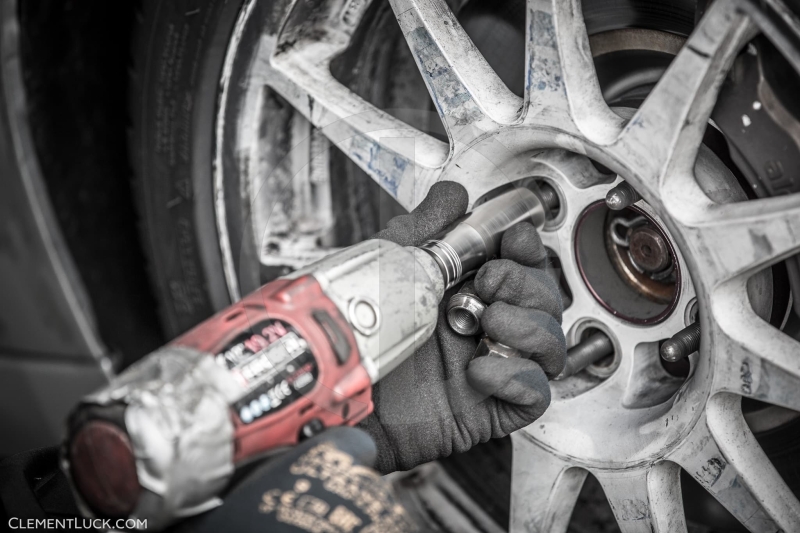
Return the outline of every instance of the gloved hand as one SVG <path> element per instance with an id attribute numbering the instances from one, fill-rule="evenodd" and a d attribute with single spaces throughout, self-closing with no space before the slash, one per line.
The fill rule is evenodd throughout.
<path id="1" fill-rule="evenodd" d="M 352 427 L 333 428 L 277 457 L 252 472 L 225 496 L 223 505 L 207 513 L 191 518 L 172 527 L 168 533 L 215 533 L 220 531 L 290 533 L 320 532 L 409 533 L 418 531 L 411 517 L 394 499 L 390 484 L 383 479 L 370 467 L 375 459 L 375 445 L 364 432 Z"/>
<path id="2" fill-rule="evenodd" d="M 222 506 L 171 525 L 163 533 L 216 533 L 221 531 L 287 533 L 306 533 L 310 531 L 321 531 L 334 533 L 413 533 L 419 531 L 412 516 L 395 500 L 391 485 L 372 469 L 376 454 L 375 444 L 362 430 L 346 427 L 330 429 L 257 467 L 245 477 L 234 482 Z M 76 504 L 68 481 L 58 465 L 59 451 L 57 447 L 33 450 L 10 457 L 0 463 L 0 518 L 12 527 L 25 529 L 26 520 L 69 519 L 85 525 Z"/>
<path id="3" fill-rule="evenodd" d="M 481 320 L 484 331 L 494 340 L 526 352 L 529 358 L 484 357 L 471 360 L 478 344 L 475 338 L 460 336 L 453 332 L 446 321 L 444 309 L 451 292 L 447 293 L 440 306 L 436 331 L 424 345 L 374 387 L 375 411 L 359 425 L 372 436 L 378 447 L 377 469 L 384 473 L 412 468 L 420 464 L 466 450 L 491 438 L 502 437 L 529 424 L 542 415 L 550 401 L 549 379 L 563 370 L 566 354 L 566 342 L 560 326 L 562 305 L 559 289 L 552 277 L 545 272 L 547 253 L 535 229 L 530 223 L 521 223 L 506 231 L 501 242 L 500 259 L 489 261 L 475 275 L 475 289 L 480 298 L 489 305 Z M 463 186 L 453 182 L 441 182 L 434 185 L 425 200 L 411 213 L 390 220 L 387 228 L 374 236 L 408 246 L 418 246 L 458 219 L 466 210 L 468 198 Z"/>

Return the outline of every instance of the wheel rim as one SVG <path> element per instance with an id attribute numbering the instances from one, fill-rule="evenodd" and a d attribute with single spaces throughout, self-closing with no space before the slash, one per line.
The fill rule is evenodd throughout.
<path id="1" fill-rule="evenodd" d="M 756 274 L 800 250 L 800 195 L 746 201 L 722 166 L 700 143 L 723 79 L 738 51 L 767 23 L 745 3 L 714 2 L 639 110 L 612 110 L 601 95 L 579 4 L 530 0 L 527 7 L 525 89 L 522 99 L 510 92 L 480 55 L 444 2 L 437 0 L 391 0 L 391 6 L 429 90 L 450 142 L 444 142 L 355 96 L 331 75 L 331 61 L 345 49 L 368 7 L 367 3 L 324 1 L 294 5 L 283 25 L 265 23 L 257 2 L 250 2 L 242 12 L 226 64 L 229 73 L 237 60 L 235 41 L 250 31 L 258 35 L 256 57 L 268 58 L 254 86 L 268 85 L 309 121 L 308 143 L 333 143 L 408 210 L 417 205 L 434 182 L 449 178 L 466 186 L 472 204 L 499 186 L 533 176 L 549 178 L 564 191 L 567 214 L 559 225 L 541 232 L 546 245 L 557 251 L 574 298 L 563 319 L 569 341 L 576 342 L 582 327 L 606 328 L 621 355 L 618 367 L 606 378 L 579 378 L 554 385 L 554 404 L 537 423 L 514 434 L 512 531 L 564 531 L 587 471 L 599 479 L 623 532 L 686 530 L 678 476 L 683 468 L 751 531 L 800 530 L 800 505 L 754 439 L 740 408 L 742 396 L 795 410 L 800 409 L 800 344 L 767 324 L 753 308 L 753 286 L 765 283 Z M 676 307 L 660 324 L 643 328 L 621 322 L 596 303 L 579 274 L 570 243 L 578 215 L 618 182 L 592 168 L 589 157 L 632 184 L 644 198 L 643 207 L 670 232 L 685 273 Z M 657 343 L 685 326 L 685 312 L 696 296 L 703 335 L 700 352 L 692 358 L 692 374 L 686 379 L 664 379 L 656 393 L 639 385 L 648 378 L 659 377 Z M 225 200 L 217 189 L 219 233 L 226 235 Z M 232 250 L 228 258 L 229 286 L 239 284 Z M 617 440 L 609 440 L 600 427 L 612 423 Z M 224 167 L 218 147 L 217 169 Z M 229 87 L 223 86 L 222 107 Z"/>

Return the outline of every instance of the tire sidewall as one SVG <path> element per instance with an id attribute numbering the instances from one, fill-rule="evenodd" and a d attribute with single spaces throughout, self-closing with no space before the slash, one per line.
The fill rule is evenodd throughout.
<path id="1" fill-rule="evenodd" d="M 131 149 L 135 175 L 135 190 L 139 204 L 144 243 L 151 261 L 150 272 L 154 282 L 167 335 L 172 337 L 188 329 L 230 302 L 223 272 L 215 217 L 212 160 L 219 81 L 228 43 L 243 0 L 145 0 L 134 52 L 135 70 L 130 93 L 132 122 Z"/>

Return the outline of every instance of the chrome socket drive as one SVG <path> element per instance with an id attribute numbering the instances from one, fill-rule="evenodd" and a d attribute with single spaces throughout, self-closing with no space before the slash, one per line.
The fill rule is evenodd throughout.
<path id="1" fill-rule="evenodd" d="M 432 256 L 443 273 L 446 288 L 450 288 L 473 273 L 488 260 L 498 254 L 503 233 L 512 226 L 523 221 L 529 221 L 538 229 L 542 228 L 545 222 L 545 207 L 540 197 L 529 189 L 521 187 L 512 189 L 475 207 L 473 211 L 442 234 L 423 244 L 421 248 Z"/>

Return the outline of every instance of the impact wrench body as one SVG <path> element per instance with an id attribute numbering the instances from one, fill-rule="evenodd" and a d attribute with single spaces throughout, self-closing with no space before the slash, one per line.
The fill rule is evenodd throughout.
<path id="1" fill-rule="evenodd" d="M 453 286 L 497 253 L 504 231 L 523 220 L 542 227 L 545 209 L 539 197 L 529 189 L 515 188 L 485 202 L 437 238 L 420 247 L 404 247 L 388 240 L 373 239 L 348 247 L 305 268 L 267 284 L 126 369 L 105 388 L 84 398 L 70 415 L 60 463 L 70 482 L 83 515 L 146 519 L 151 529 L 163 528 L 177 518 L 201 513 L 216 505 L 238 466 L 312 436 L 327 427 L 357 424 L 373 411 L 371 386 L 407 358 L 434 332 L 438 318 L 438 306 L 446 287 Z"/>

